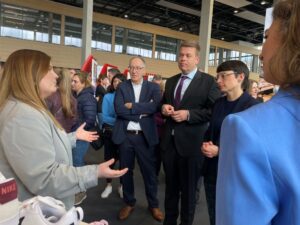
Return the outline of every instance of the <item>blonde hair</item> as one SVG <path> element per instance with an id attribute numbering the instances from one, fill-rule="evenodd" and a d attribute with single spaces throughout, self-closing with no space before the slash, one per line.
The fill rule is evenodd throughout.
<path id="1" fill-rule="evenodd" d="M 65 117 L 72 118 L 76 115 L 74 113 L 75 107 L 74 103 L 72 100 L 73 97 L 71 87 L 71 80 L 70 71 L 67 69 L 60 68 L 56 68 L 55 71 L 59 77 L 58 80 L 58 86 L 61 98 L 62 107 L 63 115 L 64 113 Z"/>
<path id="2" fill-rule="evenodd" d="M 27 104 L 41 112 L 45 113 L 52 119 L 54 123 L 58 128 L 62 129 L 61 125 L 60 125 L 49 111 L 44 100 L 40 96 L 39 84 L 42 78 L 46 75 L 50 68 L 50 62 L 51 58 L 46 54 L 40 51 L 34 50 L 22 49 L 14 52 L 9 56 L 4 66 L 3 73 L 0 82 L 1 89 L 0 90 L 0 110 L 4 107 L 9 97 L 11 96 L 24 103 Z"/>
<path id="3" fill-rule="evenodd" d="M 273 19 L 280 22 L 280 30 L 282 39 L 282 44 L 279 48 L 277 54 L 273 55 L 272 62 L 270 65 L 270 71 L 274 79 L 281 87 L 285 88 L 293 84 L 300 85 L 300 28 L 300 4 L 299 0 L 281 0 L 275 4 L 273 12 Z"/>

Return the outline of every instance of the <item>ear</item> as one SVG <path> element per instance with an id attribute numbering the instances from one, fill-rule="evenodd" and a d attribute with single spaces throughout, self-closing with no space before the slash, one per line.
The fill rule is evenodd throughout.
<path id="1" fill-rule="evenodd" d="M 238 81 L 243 82 L 243 81 L 245 77 L 244 73 L 241 73 L 237 75 L 237 77 Z"/>

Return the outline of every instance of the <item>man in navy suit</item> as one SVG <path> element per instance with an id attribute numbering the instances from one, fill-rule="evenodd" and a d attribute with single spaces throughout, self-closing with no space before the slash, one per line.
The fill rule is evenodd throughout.
<path id="1" fill-rule="evenodd" d="M 197 183 L 199 179 L 201 166 L 203 157 L 200 150 L 204 134 L 207 128 L 211 115 L 211 109 L 216 99 L 220 98 L 220 92 L 213 77 L 198 70 L 197 65 L 199 62 L 199 55 L 200 47 L 197 42 L 185 41 L 180 46 L 178 61 L 178 65 L 181 72 L 167 80 L 164 94 L 162 102 L 162 113 L 166 118 L 165 131 L 161 140 L 162 157 L 166 178 L 165 207 L 165 216 L 164 225 L 176 225 L 179 214 L 179 201 L 181 197 L 181 204 L 180 211 L 181 221 L 180 225 L 192 225 L 194 217 Z"/>
<path id="2" fill-rule="evenodd" d="M 133 210 L 136 202 L 134 194 L 134 188 L 133 173 L 135 158 L 136 157 L 144 180 L 149 210 L 154 218 L 161 222 L 164 218 L 163 214 L 158 207 L 157 190 L 156 166 L 155 147 L 158 143 L 158 136 L 154 118 L 154 114 L 158 111 L 161 98 L 160 88 L 157 84 L 143 80 L 145 73 L 145 62 L 143 58 L 137 56 L 130 59 L 129 64 L 129 68 L 131 79 L 121 83 L 119 88 L 117 89 L 114 104 L 117 117 L 115 126 L 113 132 L 112 140 L 119 145 L 120 153 L 120 164 L 121 168 L 127 168 L 130 170 L 121 179 L 123 187 L 123 191 L 125 206 L 121 210 L 119 214 L 119 220 L 126 220 Z"/>

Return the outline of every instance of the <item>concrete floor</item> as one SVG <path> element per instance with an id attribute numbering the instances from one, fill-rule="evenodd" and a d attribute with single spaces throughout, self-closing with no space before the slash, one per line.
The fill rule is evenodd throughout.
<path id="1" fill-rule="evenodd" d="M 122 199 L 118 196 L 117 189 L 120 181 L 117 179 L 113 181 L 113 193 L 106 199 L 102 199 L 100 196 L 105 187 L 106 183 L 105 179 L 100 179 L 98 186 L 88 190 L 87 195 L 87 199 L 80 205 L 83 209 L 85 214 L 84 219 L 85 222 L 91 222 L 96 220 L 105 219 L 109 222 L 110 225 L 158 225 L 163 223 L 155 221 L 147 209 L 147 203 L 144 191 L 144 184 L 137 164 L 136 163 L 135 172 L 135 191 L 137 202 L 134 211 L 127 220 L 123 221 L 118 220 L 117 217 L 119 211 L 124 205 Z M 209 221 L 205 199 L 204 188 L 201 187 L 200 201 L 197 206 L 193 225 L 209 225 Z M 88 164 L 103 162 L 103 149 L 96 151 L 90 148 L 85 158 Z M 164 191 L 165 185 L 163 172 L 161 172 L 159 178 L 158 196 L 161 210 L 164 211 Z"/>

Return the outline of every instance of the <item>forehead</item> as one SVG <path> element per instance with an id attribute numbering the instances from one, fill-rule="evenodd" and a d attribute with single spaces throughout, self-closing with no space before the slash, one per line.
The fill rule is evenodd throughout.
<path id="1" fill-rule="evenodd" d="M 138 58 L 135 58 L 131 60 L 130 65 L 144 65 L 144 64 L 142 60 Z"/>
<path id="2" fill-rule="evenodd" d="M 72 79 L 72 80 L 79 81 L 79 79 L 78 75 L 74 75 Z"/>
<path id="3" fill-rule="evenodd" d="M 192 47 L 181 47 L 180 49 L 180 53 L 194 53 L 195 55 L 196 51 L 196 48 Z"/>

